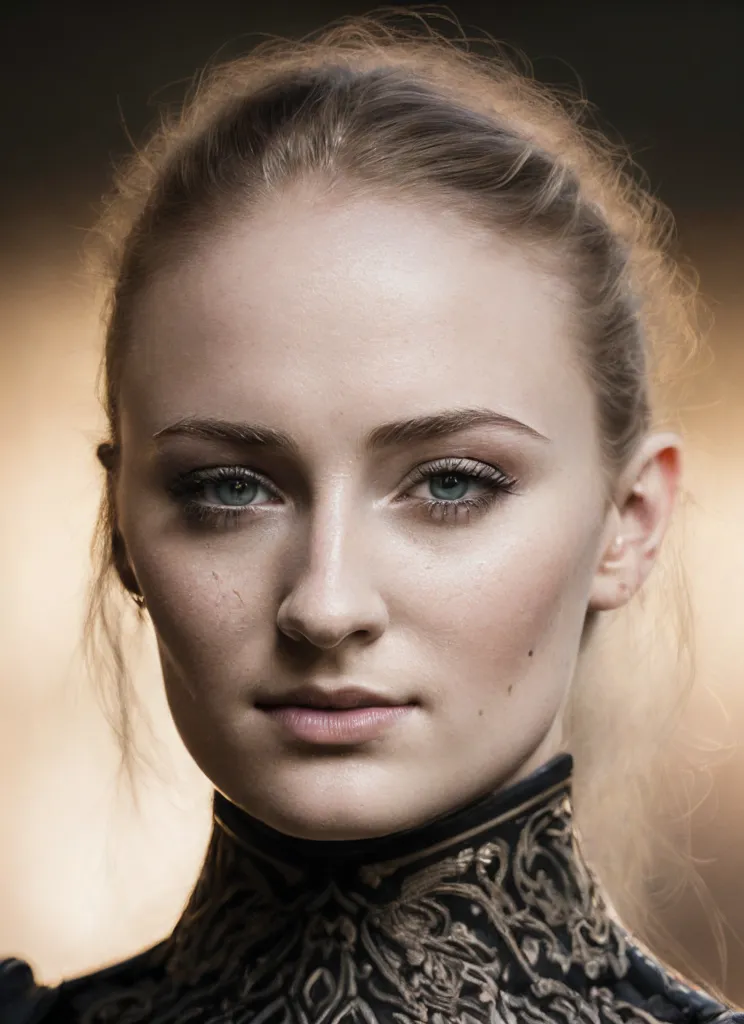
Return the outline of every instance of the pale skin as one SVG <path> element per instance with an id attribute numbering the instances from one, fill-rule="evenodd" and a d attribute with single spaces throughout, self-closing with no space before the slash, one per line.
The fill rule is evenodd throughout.
<path id="1" fill-rule="evenodd" d="M 290 835 L 340 839 L 380 835 L 416 826 L 531 772 L 561 748 L 560 712 L 576 669 L 588 610 L 610 611 L 629 601 L 650 572 L 672 513 L 680 472 L 680 441 L 674 434 L 649 434 L 610 489 L 601 463 L 593 392 L 576 355 L 568 284 L 524 256 L 517 242 L 480 231 L 454 213 L 410 200 L 325 193 L 300 185 L 273 197 L 205 240 L 197 253 L 160 274 L 138 301 L 121 394 L 122 459 L 116 489 L 117 524 L 126 544 L 126 566 L 140 587 L 155 628 L 167 696 L 177 729 L 195 761 L 220 791 L 255 817 Z M 369 687 L 416 707 L 377 740 L 339 749 L 290 743 L 255 705 L 259 695 L 305 683 Z M 364 441 L 381 425 L 456 409 L 492 410 L 503 420 L 396 446 L 368 447 Z M 235 477 L 205 486 L 195 500 L 202 506 L 237 509 L 232 519 L 190 524 L 169 486 L 177 475 L 215 467 L 253 471 L 259 483 Z M 288 434 L 294 447 L 288 451 L 163 431 L 188 419 L 255 425 Z M 488 507 L 455 510 L 455 501 L 491 495 Z M 491 493 L 477 470 L 496 472 L 501 488 Z M 444 461 L 428 479 L 411 481 L 413 471 Z M 450 505 L 429 517 L 425 501 Z"/>

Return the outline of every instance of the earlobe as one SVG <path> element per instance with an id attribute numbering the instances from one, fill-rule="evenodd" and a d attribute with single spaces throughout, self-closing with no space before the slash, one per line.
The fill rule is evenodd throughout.
<path id="1" fill-rule="evenodd" d="M 660 434 L 647 437 L 618 483 L 616 503 L 613 508 L 613 539 L 603 550 L 593 583 L 589 606 L 592 610 L 611 610 L 621 607 L 641 588 L 656 561 L 661 543 L 670 523 L 678 490 L 681 467 L 681 444 L 675 434 Z"/>
<path id="2" fill-rule="evenodd" d="M 118 459 L 118 446 L 111 442 L 101 442 L 96 449 L 96 456 L 100 464 L 107 472 L 111 472 L 115 470 Z"/>
<path id="3" fill-rule="evenodd" d="M 112 537 L 112 558 L 115 569 L 120 580 L 125 589 L 134 597 L 135 601 L 140 607 L 144 605 L 144 598 L 129 560 L 123 538 L 118 530 L 114 530 Z"/>
<path id="4" fill-rule="evenodd" d="M 111 536 L 111 557 L 114 568 L 121 583 L 140 609 L 144 608 L 145 601 L 128 557 L 125 542 L 119 530 L 113 525 Z M 117 444 L 109 442 L 102 442 L 96 449 L 97 459 L 106 471 L 106 485 L 110 507 L 115 508 L 115 473 L 118 465 L 119 449 Z"/>
<path id="5" fill-rule="evenodd" d="M 626 603 L 632 593 L 633 555 L 629 550 L 628 538 L 624 534 L 618 533 L 607 547 L 595 574 L 589 606 L 593 611 L 604 611 L 616 609 Z"/>

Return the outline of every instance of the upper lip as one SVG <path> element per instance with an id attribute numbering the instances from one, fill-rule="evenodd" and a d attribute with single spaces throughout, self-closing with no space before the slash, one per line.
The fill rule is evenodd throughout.
<path id="1" fill-rule="evenodd" d="M 311 685 L 303 685 L 281 694 L 269 695 L 256 702 L 258 706 L 273 706 L 286 705 L 344 709 L 362 707 L 400 705 L 410 702 L 406 700 L 400 700 L 359 687 L 346 687 L 334 690 Z"/>

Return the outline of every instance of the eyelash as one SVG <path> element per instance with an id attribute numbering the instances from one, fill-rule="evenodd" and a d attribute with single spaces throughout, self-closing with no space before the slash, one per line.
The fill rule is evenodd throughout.
<path id="1" fill-rule="evenodd" d="M 441 459 L 415 469 L 409 481 L 409 489 L 425 480 L 455 476 L 479 481 L 487 487 L 485 493 L 475 497 L 451 500 L 435 499 L 417 499 L 431 519 L 437 521 L 446 521 L 454 511 L 455 522 L 462 517 L 469 521 L 471 513 L 485 512 L 504 494 L 513 492 L 518 482 L 496 467 L 464 459 Z M 204 504 L 194 499 L 210 484 L 236 480 L 254 482 L 276 496 L 275 488 L 260 475 L 243 467 L 216 467 L 180 475 L 168 488 L 170 495 L 181 505 L 184 518 L 192 524 L 235 525 L 245 516 L 259 513 L 260 506 L 247 505 L 230 507 Z"/>

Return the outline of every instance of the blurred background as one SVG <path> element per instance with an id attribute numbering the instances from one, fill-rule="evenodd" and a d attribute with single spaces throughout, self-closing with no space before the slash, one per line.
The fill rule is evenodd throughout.
<path id="1" fill-rule="evenodd" d="M 100 485 L 93 453 L 103 423 L 94 392 L 101 340 L 98 291 L 81 269 L 81 245 L 116 162 L 156 119 L 159 104 L 177 102 L 195 71 L 210 60 L 243 54 L 264 33 L 295 36 L 340 16 L 367 12 L 367 3 L 276 0 L 269 4 L 215 0 L 199 6 L 168 0 L 91 5 L 11 0 L 0 13 L 2 136 L 0 171 L 0 418 L 0 471 L 5 487 L 0 526 L 0 954 L 27 957 L 41 980 L 51 983 L 128 956 L 161 939 L 175 922 L 200 866 L 210 826 L 210 787 L 179 745 L 164 704 L 151 637 L 135 651 L 137 681 L 155 726 L 164 772 L 142 776 L 140 814 L 116 781 L 116 749 L 82 662 L 80 644 L 91 535 Z M 720 967 L 704 898 L 688 884 L 656 911 L 702 974 L 719 983 L 730 997 L 744 1003 L 744 744 L 744 365 L 744 189 L 744 3 L 703 0 L 687 3 L 453 2 L 449 5 L 468 32 L 479 27 L 529 55 L 538 79 L 585 90 L 611 137 L 624 139 L 677 219 L 680 252 L 700 273 L 701 289 L 715 318 L 710 357 L 701 363 L 683 420 L 688 443 L 687 484 L 693 498 L 687 517 L 685 556 L 695 614 L 696 682 L 685 724 L 714 752 L 705 781 L 696 785 L 692 832 L 699 877 L 725 919 L 729 966 Z"/>

